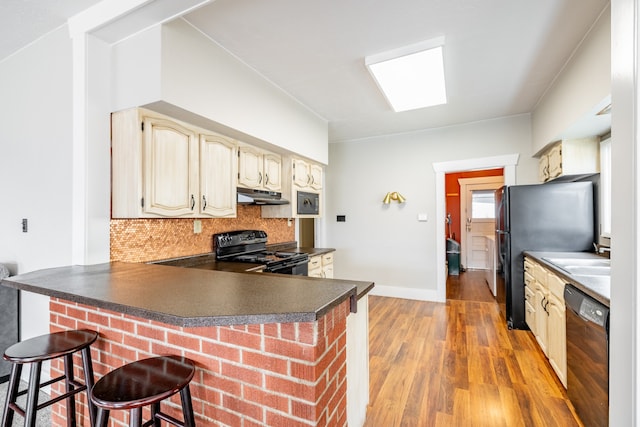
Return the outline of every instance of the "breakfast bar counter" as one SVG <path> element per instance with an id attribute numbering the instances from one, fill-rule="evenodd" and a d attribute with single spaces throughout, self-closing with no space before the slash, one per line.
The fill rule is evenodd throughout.
<path id="1" fill-rule="evenodd" d="M 135 263 L 113 262 L 95 265 L 64 267 L 42 270 L 8 278 L 3 282 L 6 286 L 132 315 L 177 326 L 205 326 L 255 324 L 285 322 L 305 322 L 317 320 L 333 307 L 348 299 L 355 299 L 359 289 L 368 291 L 373 284 L 369 282 L 315 279 L 299 276 L 285 276 L 272 274 L 248 273 L 244 274 Z"/>
<path id="2" fill-rule="evenodd" d="M 354 355 L 368 346 L 367 293 L 374 285 L 369 282 L 323 279 L 274 274 L 215 271 L 136 263 L 113 262 L 96 265 L 60 267 L 13 276 L 2 281 L 2 285 L 50 297 L 50 331 L 87 328 L 99 331 L 100 337 L 92 349 L 96 375 L 101 376 L 122 365 L 143 358 L 166 354 L 182 355 L 197 361 L 198 372 L 194 378 L 192 392 L 198 425 L 250 425 L 281 426 L 347 425 L 348 413 L 361 413 L 368 400 L 368 368 L 367 354 L 361 355 L 359 361 L 348 366 L 347 353 Z M 52 408 L 52 426 L 66 425 L 64 402 L 59 402 Z M 348 387 L 365 384 L 356 394 L 366 398 L 360 402 L 347 402 Z M 52 361 L 51 376 L 57 375 L 62 366 Z M 51 395 L 55 396 L 64 391 L 53 386 Z M 127 416 L 123 414 L 121 422 L 126 423 Z"/>

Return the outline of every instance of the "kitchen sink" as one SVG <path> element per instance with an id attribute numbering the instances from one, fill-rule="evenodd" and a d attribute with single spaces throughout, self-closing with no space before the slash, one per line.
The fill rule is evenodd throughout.
<path id="1" fill-rule="evenodd" d="M 560 267 L 573 266 L 589 266 L 587 267 L 596 266 L 610 266 L 610 259 L 604 258 L 542 258 L 546 261 Z"/>
<path id="2" fill-rule="evenodd" d="M 542 258 L 546 261 L 565 271 L 571 275 L 580 276 L 610 276 L 610 259 L 602 258 Z"/>
<path id="3" fill-rule="evenodd" d="M 569 266 L 567 267 L 560 267 L 564 270 L 568 272 L 572 275 L 581 276 L 610 276 L 610 266 Z"/>

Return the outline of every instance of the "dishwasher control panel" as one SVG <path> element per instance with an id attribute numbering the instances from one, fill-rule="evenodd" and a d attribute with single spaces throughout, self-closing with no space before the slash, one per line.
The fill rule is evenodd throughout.
<path id="1" fill-rule="evenodd" d="M 587 299 L 583 299 L 580 308 L 579 315 L 584 318 L 603 327 L 605 326 L 607 309 L 600 304 L 592 300 Z"/>

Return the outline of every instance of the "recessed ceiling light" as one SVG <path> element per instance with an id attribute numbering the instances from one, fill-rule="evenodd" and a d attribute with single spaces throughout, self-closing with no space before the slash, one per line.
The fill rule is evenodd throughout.
<path id="1" fill-rule="evenodd" d="M 368 69 L 394 111 L 399 112 L 447 103 L 443 62 L 443 53 L 444 37 L 438 38 L 382 53 L 366 57 L 365 62 Z"/>

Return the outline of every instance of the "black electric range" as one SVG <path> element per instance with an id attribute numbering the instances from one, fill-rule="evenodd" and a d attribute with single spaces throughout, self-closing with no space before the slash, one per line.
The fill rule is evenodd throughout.
<path id="1" fill-rule="evenodd" d="M 213 235 L 214 244 L 214 249 L 217 261 L 244 262 L 248 263 L 265 264 L 264 272 L 297 275 L 307 275 L 308 271 L 308 254 L 295 252 L 275 251 L 270 251 L 266 249 L 267 237 L 266 232 L 259 230 L 238 230 Z"/>

